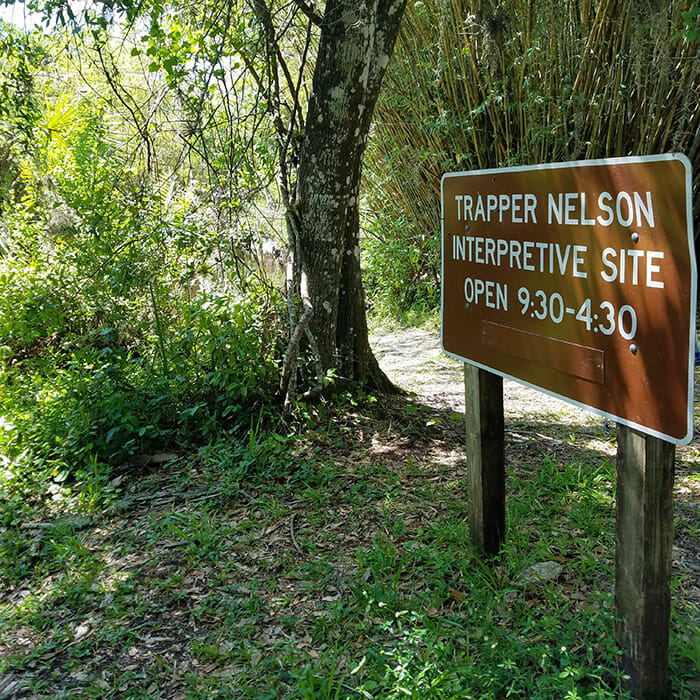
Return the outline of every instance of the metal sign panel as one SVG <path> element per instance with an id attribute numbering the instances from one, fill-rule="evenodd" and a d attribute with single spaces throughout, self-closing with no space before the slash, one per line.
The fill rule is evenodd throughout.
<path id="1" fill-rule="evenodd" d="M 683 155 L 668 154 L 445 174 L 442 180 L 442 343 L 445 353 L 541 390 L 678 445 L 688 443 L 692 437 L 696 278 L 692 222 L 690 161 Z"/>

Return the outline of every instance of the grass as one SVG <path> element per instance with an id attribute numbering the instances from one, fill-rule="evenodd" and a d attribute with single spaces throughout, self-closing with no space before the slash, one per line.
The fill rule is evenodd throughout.
<path id="1" fill-rule="evenodd" d="M 471 551 L 466 523 L 466 486 L 460 427 L 445 414 L 436 423 L 425 419 L 433 414 L 399 397 L 318 414 L 314 428 L 296 439 L 259 435 L 246 446 L 223 442 L 179 458 L 147 476 L 126 475 L 117 487 L 94 477 L 88 493 L 20 503 L 8 493 L 0 538 L 3 592 L 0 607 L 0 698 L 281 698 L 294 699 L 415 698 L 624 698 L 620 657 L 613 640 L 614 465 L 599 447 L 610 435 L 592 436 L 590 445 L 569 439 L 573 426 L 548 418 L 548 425 L 524 420 L 509 425 L 508 540 L 501 557 L 489 567 Z M 696 698 L 700 656 L 697 585 L 692 575 L 679 570 L 674 578 L 671 663 L 675 698 Z M 700 520 L 696 507 L 679 508 L 678 536 L 696 553 Z M 697 466 L 689 463 L 678 481 L 688 503 L 697 498 Z M 532 575 L 544 561 L 553 566 L 542 580 Z"/>

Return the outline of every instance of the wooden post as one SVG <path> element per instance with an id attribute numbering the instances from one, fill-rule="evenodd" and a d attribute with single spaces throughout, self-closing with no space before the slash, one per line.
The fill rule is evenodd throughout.
<path id="1" fill-rule="evenodd" d="M 675 445 L 618 424 L 616 523 L 615 635 L 617 644 L 624 651 L 623 664 L 626 674 L 630 676 L 628 686 L 633 696 L 642 700 L 659 700 L 670 697 L 668 657 L 670 614 L 670 583 L 673 534 L 673 490 Z"/>
<path id="2" fill-rule="evenodd" d="M 469 476 L 469 523 L 471 538 L 477 548 L 488 556 L 497 555 L 505 538 L 505 469 L 504 444 L 503 380 L 500 376 L 464 363 L 467 465 Z"/>

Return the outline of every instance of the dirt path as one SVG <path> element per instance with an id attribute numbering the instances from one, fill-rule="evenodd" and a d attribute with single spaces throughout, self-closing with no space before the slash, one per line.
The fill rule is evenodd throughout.
<path id="1" fill-rule="evenodd" d="M 411 328 L 395 331 L 379 331 L 374 333 L 371 340 L 373 348 L 383 369 L 397 385 L 417 395 L 418 400 L 432 407 L 460 412 L 464 410 L 463 372 L 462 363 L 444 354 L 441 348 L 439 332 L 420 328 Z M 504 408 L 506 421 L 519 423 L 525 418 L 540 422 L 555 422 L 563 426 L 577 426 L 607 430 L 611 427 L 608 422 L 589 412 L 509 380 L 504 380 Z"/>
<path id="2" fill-rule="evenodd" d="M 375 331 L 371 338 L 372 346 L 381 366 L 391 379 L 400 387 L 416 394 L 418 400 L 434 408 L 464 412 L 463 372 L 462 363 L 442 353 L 439 331 L 420 328 L 409 328 L 389 331 Z M 553 422 L 560 427 L 599 433 L 607 441 L 613 439 L 615 430 L 612 422 L 583 409 L 509 380 L 504 380 L 504 407 L 506 422 L 519 424 L 526 420 L 551 426 Z M 693 442 L 676 450 L 681 460 L 697 464 L 700 459 L 700 409 L 697 405 L 700 401 L 700 370 L 696 372 L 696 416 Z"/>

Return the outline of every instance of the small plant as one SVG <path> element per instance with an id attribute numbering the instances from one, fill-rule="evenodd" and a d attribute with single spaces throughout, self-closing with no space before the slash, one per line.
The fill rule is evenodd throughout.
<path id="1" fill-rule="evenodd" d="M 440 291 L 438 270 L 439 264 L 439 235 L 413 230 L 406 220 L 399 218 L 388 223 L 380 216 L 362 239 L 363 263 L 365 267 L 364 281 L 370 297 L 375 299 L 372 309 L 374 314 L 408 318 L 413 326 L 422 318 L 429 317 L 438 304 Z"/>

